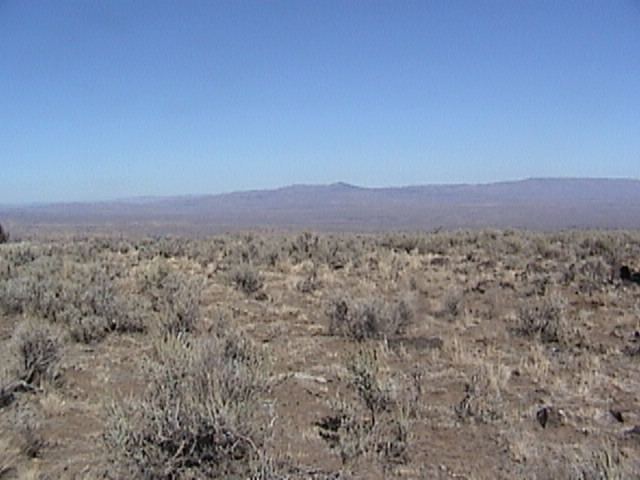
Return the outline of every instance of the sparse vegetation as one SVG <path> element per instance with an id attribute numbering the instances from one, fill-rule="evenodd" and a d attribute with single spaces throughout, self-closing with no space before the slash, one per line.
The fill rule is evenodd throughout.
<path id="1" fill-rule="evenodd" d="M 640 233 L 571 231 L 551 234 L 508 230 L 398 234 L 241 233 L 205 238 L 96 236 L 21 240 L 2 245 L 0 260 L 0 433 L 0 474 L 0 478 L 121 478 L 178 479 L 217 478 L 284 479 L 413 478 L 634 479 L 640 469 L 640 410 L 636 370 L 640 349 L 638 283 L 630 280 L 640 269 Z M 621 278 L 621 265 L 628 268 L 629 278 Z"/>
<path id="2" fill-rule="evenodd" d="M 380 377 L 380 368 L 376 350 L 361 350 L 349 360 L 347 366 L 350 377 L 350 381 L 357 393 L 369 412 L 370 416 L 370 423 L 371 427 L 376 426 L 376 416 L 390 407 L 393 402 L 391 385 L 382 381 Z"/>
<path id="3" fill-rule="evenodd" d="M 36 413 L 29 409 L 21 409 L 17 411 L 13 426 L 14 432 L 18 434 L 19 448 L 24 455 L 29 458 L 37 458 L 43 453 L 46 443 L 40 432 L 41 428 L 40 422 L 36 417 Z"/>
<path id="4" fill-rule="evenodd" d="M 318 269 L 316 265 L 314 265 L 310 272 L 306 276 L 303 280 L 299 281 L 296 286 L 299 291 L 303 293 L 310 293 L 314 292 L 322 287 L 322 282 L 319 278 L 318 273 Z"/>
<path id="5" fill-rule="evenodd" d="M 377 459 L 384 472 L 389 472 L 394 465 L 406 463 L 409 444 L 411 423 L 410 412 L 406 409 L 402 399 L 397 397 L 399 393 L 398 382 L 402 379 L 398 378 L 394 381 L 381 371 L 382 367 L 378 351 L 370 348 L 362 348 L 349 358 L 346 365 L 349 376 L 349 383 L 357 395 L 358 402 L 350 403 L 343 398 L 333 404 L 334 413 L 316 422 L 319 434 L 327 443 L 330 448 L 338 452 L 343 464 L 350 464 L 358 461 L 361 457 Z M 366 413 L 361 412 L 363 407 Z"/>
<path id="6" fill-rule="evenodd" d="M 453 289 L 446 293 L 443 299 L 443 309 L 442 307 L 443 314 L 450 316 L 450 318 L 456 318 L 460 316 L 463 312 L 464 308 L 463 301 L 463 293 L 458 289 Z"/>

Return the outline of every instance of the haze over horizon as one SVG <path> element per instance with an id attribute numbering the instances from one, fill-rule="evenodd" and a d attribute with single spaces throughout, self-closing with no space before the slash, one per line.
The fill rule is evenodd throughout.
<path id="1" fill-rule="evenodd" d="M 534 0 L 312 2 L 276 1 L 60 0 L 56 2 L 0 0 L 0 204 L 93 201 L 149 196 L 204 194 L 340 182 L 369 187 L 451 183 L 482 183 L 544 177 L 638 178 L 640 134 L 640 3 L 636 0 L 604 0 L 541 2 Z"/>

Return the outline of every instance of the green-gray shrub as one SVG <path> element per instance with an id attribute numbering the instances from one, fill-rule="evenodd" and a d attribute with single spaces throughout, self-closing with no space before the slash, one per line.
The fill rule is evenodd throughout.
<path id="1" fill-rule="evenodd" d="M 239 290 L 248 295 L 258 292 L 263 286 L 263 281 L 257 269 L 251 263 L 242 263 L 233 269 L 230 275 L 231 280 Z"/>
<path id="2" fill-rule="evenodd" d="M 520 303 L 517 314 L 518 324 L 516 332 L 524 336 L 538 336 L 543 343 L 560 342 L 565 341 L 570 333 L 569 323 L 566 315 L 567 301 L 564 297 L 555 294 L 542 297 L 526 300 Z"/>
<path id="3" fill-rule="evenodd" d="M 18 325 L 12 339 L 20 362 L 18 377 L 27 383 L 38 385 L 45 381 L 57 382 L 60 377 L 59 365 L 62 354 L 62 342 L 60 337 L 49 325 L 32 320 L 27 320 Z"/>
<path id="4" fill-rule="evenodd" d="M 149 386 L 142 398 L 125 400 L 112 406 L 105 440 L 113 455 L 111 468 L 116 476 L 147 479 L 240 478 L 250 478 L 263 453 L 262 446 L 263 425 L 260 420 L 260 395 L 265 385 L 265 371 L 260 351 L 241 335 L 235 333 L 186 342 L 181 337 L 166 336 L 157 346 L 154 360 L 148 364 Z"/>
<path id="5" fill-rule="evenodd" d="M 358 341 L 362 341 L 369 338 L 380 338 L 401 335 L 411 323 L 414 315 L 414 311 L 409 301 L 405 299 L 389 301 L 374 297 L 355 301 L 351 296 L 339 296 L 330 300 L 327 312 L 330 320 L 329 331 L 330 335 L 339 335 L 351 338 Z"/>

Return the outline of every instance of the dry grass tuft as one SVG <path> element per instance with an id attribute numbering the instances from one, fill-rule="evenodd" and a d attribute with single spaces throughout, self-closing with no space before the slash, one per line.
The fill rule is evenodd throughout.
<path id="1" fill-rule="evenodd" d="M 507 408 L 504 403 L 503 394 L 506 383 L 509 377 L 509 371 L 502 366 L 483 363 L 470 377 L 465 386 L 465 396 L 454 408 L 457 419 L 463 423 L 471 422 L 486 424 L 503 420 L 508 416 Z"/>

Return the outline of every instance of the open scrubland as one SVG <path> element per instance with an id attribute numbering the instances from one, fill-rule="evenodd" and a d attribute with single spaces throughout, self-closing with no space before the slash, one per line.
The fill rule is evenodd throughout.
<path id="1" fill-rule="evenodd" d="M 0 478 L 64 479 L 123 478 L 162 479 L 248 478 L 257 479 L 632 479 L 640 473 L 640 284 L 634 268 L 640 268 L 640 232 L 574 231 L 550 234 L 495 230 L 398 234 L 242 233 L 203 238 L 109 236 L 38 238 L 0 244 Z M 619 277 L 622 265 L 630 267 L 624 279 Z"/>

